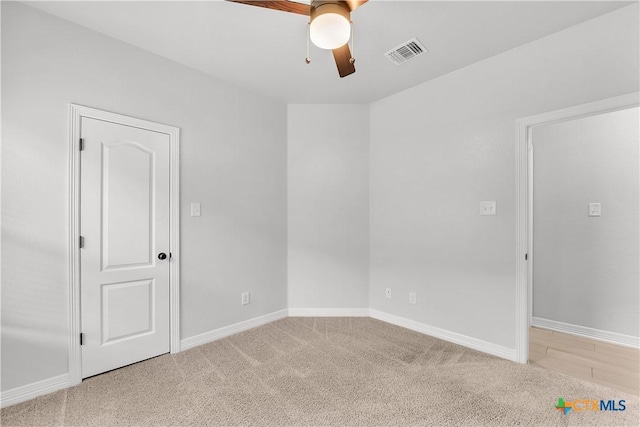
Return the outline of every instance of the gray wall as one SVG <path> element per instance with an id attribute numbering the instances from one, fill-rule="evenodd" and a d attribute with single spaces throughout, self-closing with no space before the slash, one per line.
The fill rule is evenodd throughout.
<path id="1" fill-rule="evenodd" d="M 637 91 L 639 86 L 638 4 L 634 4 L 474 64 L 377 102 L 371 104 L 370 189 L 370 302 L 372 308 L 509 348 L 515 348 L 516 307 L 514 290 L 516 284 L 515 231 L 515 125 L 518 118 Z M 497 200 L 497 216 L 479 216 L 479 203 L 483 200 Z M 409 305 L 408 292 L 417 292 L 417 305 Z M 392 287 L 393 299 L 384 298 L 384 287 Z"/>
<path id="2" fill-rule="evenodd" d="M 533 313 L 535 317 L 638 337 L 640 320 L 639 315 L 639 216 L 639 181 L 640 109 L 633 108 L 537 127 L 533 129 L 534 160 Z M 588 217 L 588 203 L 602 203 L 602 217 Z"/>
<path id="3" fill-rule="evenodd" d="M 289 304 L 290 308 L 368 308 L 368 212 L 368 175 L 369 105 L 288 105 L 288 270 Z"/>
<path id="4" fill-rule="evenodd" d="M 286 105 L 261 97 L 147 52 L 15 2 L 2 2 L 2 383 L 4 390 L 67 373 L 68 199 L 68 103 L 75 103 L 181 127 L 181 241 L 182 253 L 181 302 L 183 339 L 214 329 L 286 308 Z M 190 218 L 189 202 L 202 202 L 202 217 Z M 240 292 L 250 290 L 252 298 L 249 306 L 240 306 Z"/>

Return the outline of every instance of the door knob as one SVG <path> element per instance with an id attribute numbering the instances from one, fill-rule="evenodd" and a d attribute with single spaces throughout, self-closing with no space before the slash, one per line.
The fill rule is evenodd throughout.
<path id="1" fill-rule="evenodd" d="M 164 253 L 162 252 L 158 254 L 158 259 L 163 260 L 167 258 L 167 255 Z"/>

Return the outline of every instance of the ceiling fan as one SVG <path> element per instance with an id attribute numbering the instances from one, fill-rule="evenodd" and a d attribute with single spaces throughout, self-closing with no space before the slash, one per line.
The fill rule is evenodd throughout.
<path id="1" fill-rule="evenodd" d="M 317 46 L 323 49 L 332 50 L 340 78 L 345 77 L 355 72 L 354 60 L 348 43 L 351 38 L 351 24 L 350 13 L 369 0 L 348 0 L 344 1 L 334 0 L 311 0 L 310 4 L 305 4 L 298 1 L 286 0 L 227 0 L 232 2 L 298 14 L 310 17 L 309 34 L 311 41 Z"/>

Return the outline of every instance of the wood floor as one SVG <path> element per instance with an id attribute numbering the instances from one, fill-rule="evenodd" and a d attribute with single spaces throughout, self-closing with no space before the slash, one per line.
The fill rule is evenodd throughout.
<path id="1" fill-rule="evenodd" d="M 539 365 L 551 370 L 559 372 L 637 395 L 640 395 L 640 379 L 639 375 L 640 361 L 640 350 L 564 333 L 539 328 L 531 327 L 529 337 L 529 359 L 530 363 Z"/>

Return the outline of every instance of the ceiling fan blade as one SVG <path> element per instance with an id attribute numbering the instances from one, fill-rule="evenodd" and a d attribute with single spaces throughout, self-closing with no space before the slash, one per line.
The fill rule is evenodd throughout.
<path id="1" fill-rule="evenodd" d="M 227 1 L 249 5 L 261 7 L 269 9 L 276 10 L 310 16 L 310 5 L 302 4 L 297 2 L 285 0 L 266 0 L 262 1 L 258 0 L 227 0 Z"/>
<path id="2" fill-rule="evenodd" d="M 346 44 L 339 48 L 332 50 L 333 54 L 338 70 L 340 77 L 342 78 L 354 73 L 356 71 L 354 65 L 351 61 L 352 56 L 348 44 Z"/>
<path id="3" fill-rule="evenodd" d="M 346 0 L 347 5 L 348 5 L 350 10 L 353 11 L 368 1 L 369 0 Z"/>

